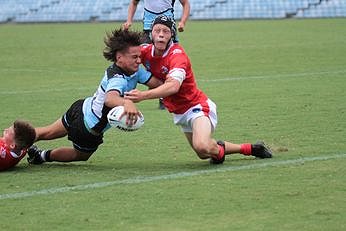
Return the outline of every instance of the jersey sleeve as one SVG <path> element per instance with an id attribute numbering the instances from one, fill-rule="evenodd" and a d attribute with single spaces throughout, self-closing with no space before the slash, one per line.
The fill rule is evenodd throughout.
<path id="1" fill-rule="evenodd" d="M 177 80 L 181 83 L 180 84 L 185 80 L 187 71 L 189 67 L 189 63 L 190 63 L 187 56 L 186 55 L 181 49 L 174 49 L 171 54 L 170 62 L 170 66 L 168 75 Z"/>
<path id="2" fill-rule="evenodd" d="M 176 48 L 171 52 L 170 57 L 170 70 L 174 69 L 175 68 L 180 68 L 185 70 L 187 69 L 189 64 L 189 60 L 187 56 L 183 50 L 179 48 Z"/>
<path id="3" fill-rule="evenodd" d="M 138 78 L 138 82 L 142 84 L 146 84 L 151 78 L 152 77 L 152 73 L 148 71 L 142 66 L 140 66 L 138 71 L 137 74 Z"/>
<path id="4" fill-rule="evenodd" d="M 114 91 L 114 90 L 119 92 L 120 95 L 123 96 L 125 91 L 126 91 L 127 81 L 122 77 L 124 76 L 114 77 L 109 79 L 108 82 L 107 86 L 105 90 L 105 92 Z"/>

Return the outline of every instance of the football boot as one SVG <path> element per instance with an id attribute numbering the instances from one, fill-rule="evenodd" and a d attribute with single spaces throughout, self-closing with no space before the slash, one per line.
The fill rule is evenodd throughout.
<path id="1" fill-rule="evenodd" d="M 265 145 L 262 141 L 258 141 L 257 143 L 253 144 L 251 144 L 251 155 L 260 158 L 272 158 L 272 154 L 271 150 L 267 147 Z"/>
<path id="2" fill-rule="evenodd" d="M 44 162 L 41 156 L 42 150 L 41 150 L 35 145 L 33 145 L 28 149 L 27 154 L 28 152 L 28 157 L 27 159 L 28 163 L 38 165 L 43 163 Z"/>

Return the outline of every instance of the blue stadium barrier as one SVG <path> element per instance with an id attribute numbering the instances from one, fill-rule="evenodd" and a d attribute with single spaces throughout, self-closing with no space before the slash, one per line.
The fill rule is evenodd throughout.
<path id="1" fill-rule="evenodd" d="M 346 0 L 190 0 L 191 7 L 190 20 L 236 19 L 270 19 L 295 18 L 311 18 L 346 17 Z M 72 22 L 95 21 L 125 21 L 127 18 L 127 10 L 130 0 L 119 0 L 115 1 L 103 0 L 0 0 L 0 23 L 13 22 Z M 143 13 L 143 1 L 140 1 L 134 19 L 141 20 Z M 182 14 L 182 7 L 176 0 L 175 11 L 176 18 L 180 18 Z"/>

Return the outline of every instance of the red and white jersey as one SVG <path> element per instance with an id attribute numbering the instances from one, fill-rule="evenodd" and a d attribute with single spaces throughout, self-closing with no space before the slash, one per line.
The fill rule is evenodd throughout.
<path id="1" fill-rule="evenodd" d="M 25 156 L 25 152 L 24 151 L 22 155 L 18 155 L 10 150 L 6 145 L 3 140 L 3 139 L 0 138 L 0 171 L 3 171 L 8 169 L 14 166 Z"/>
<path id="2" fill-rule="evenodd" d="M 198 104 L 205 104 L 208 98 L 197 86 L 192 69 L 190 60 L 183 49 L 179 44 L 172 43 L 167 51 L 162 55 L 164 56 L 156 57 L 154 55 L 154 48 L 152 44 L 142 47 L 141 56 L 142 62 L 146 69 L 152 73 L 155 77 L 165 81 L 168 74 L 175 72 L 180 72 L 184 73 L 185 78 L 183 80 L 179 90 L 177 93 L 170 96 L 164 98 L 163 102 L 168 111 L 177 114 L 181 114 L 185 113 L 188 109 Z"/>

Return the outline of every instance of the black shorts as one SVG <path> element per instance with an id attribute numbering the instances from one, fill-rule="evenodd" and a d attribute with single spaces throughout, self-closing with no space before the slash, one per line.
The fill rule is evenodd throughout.
<path id="1" fill-rule="evenodd" d="M 96 151 L 99 145 L 103 143 L 103 134 L 96 135 L 89 132 L 85 125 L 84 121 L 84 117 L 82 109 L 84 100 L 82 99 L 73 103 L 66 113 L 62 116 L 62 122 L 68 132 L 68 139 L 73 142 L 74 148 L 79 151 L 85 153 L 92 153 Z"/>

